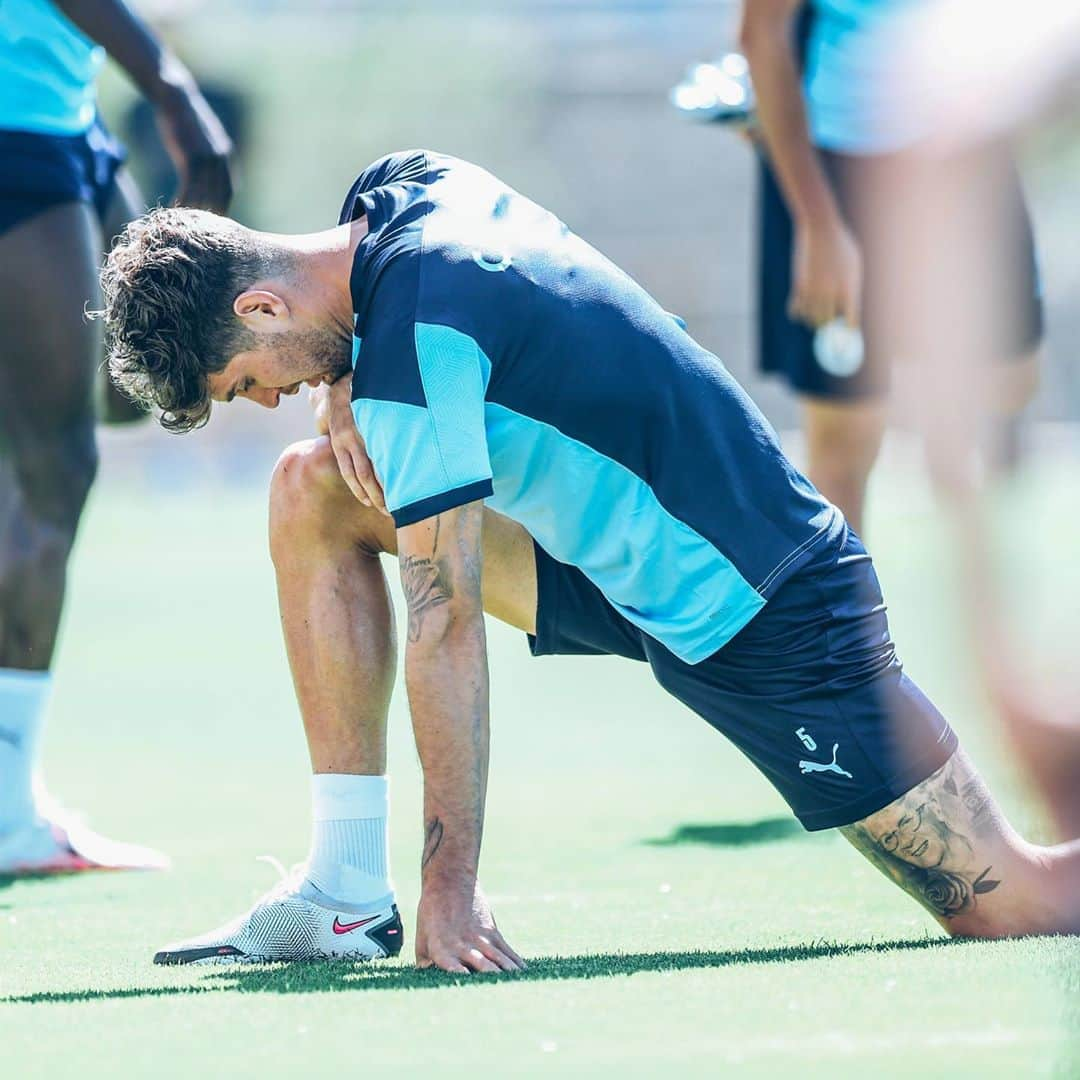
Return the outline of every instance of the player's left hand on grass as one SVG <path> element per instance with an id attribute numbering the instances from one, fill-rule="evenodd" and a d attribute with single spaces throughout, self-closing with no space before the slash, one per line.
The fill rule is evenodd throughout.
<path id="1" fill-rule="evenodd" d="M 472 887 L 424 885 L 418 909 L 415 948 L 417 965 L 421 968 L 436 967 L 445 971 L 464 974 L 475 972 L 486 973 L 523 970 L 526 964 L 504 939 L 497 927 L 489 904 L 479 884 L 474 882 Z"/>
<path id="2" fill-rule="evenodd" d="M 365 506 L 373 506 L 384 514 L 388 514 L 382 488 L 376 476 L 362 437 L 357 429 L 351 406 L 352 373 L 348 373 L 337 380 L 329 389 L 326 417 L 332 448 L 342 476 L 354 496 Z"/>
<path id="3" fill-rule="evenodd" d="M 233 186 L 229 160 L 233 146 L 220 121 L 196 86 L 190 84 L 177 86 L 157 102 L 156 113 L 158 125 L 165 145 L 180 175 L 180 189 L 176 200 L 179 205 L 206 209 L 219 213 L 225 213 L 232 198 Z"/>

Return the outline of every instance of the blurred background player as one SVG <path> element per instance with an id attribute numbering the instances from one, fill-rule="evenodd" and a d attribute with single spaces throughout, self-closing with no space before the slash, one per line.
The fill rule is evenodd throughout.
<path id="1" fill-rule="evenodd" d="M 93 390 L 101 353 L 100 327 L 84 318 L 86 308 L 98 306 L 97 270 L 108 243 L 140 210 L 134 186 L 122 168 L 123 152 L 98 120 L 95 82 L 107 52 L 155 107 L 160 132 L 181 177 L 180 202 L 224 211 L 230 199 L 229 139 L 186 68 L 120 0 L 6 0 L 0 6 L 0 875 L 45 873 L 100 868 L 150 868 L 164 865 L 162 857 L 145 849 L 106 840 L 75 821 L 52 802 L 34 776 L 51 679 L 50 669 L 64 597 L 66 570 L 79 519 L 96 470 Z M 110 419 L 125 419 L 117 395 L 108 394 L 106 412 Z"/>
<path id="2" fill-rule="evenodd" d="M 1002 209 L 1012 197 L 1012 143 L 1043 120 L 1056 104 L 1074 103 L 1080 89 L 1080 10 L 1063 0 L 1035 0 L 1021 12 L 1006 6 L 986 8 L 971 0 L 940 0 L 922 10 L 896 45 L 907 93 L 896 105 L 902 122 L 918 124 L 928 136 L 896 159 L 877 181 L 890 209 L 872 224 L 880 242 L 888 243 L 893 257 L 883 275 L 895 312 L 891 322 L 892 346 L 916 360 L 918 381 L 925 393 L 909 414 L 929 445 L 948 449 L 954 473 L 964 479 L 946 505 L 955 537 L 950 577 L 958 585 L 983 681 L 1002 719 L 1011 750 L 1040 790 L 1060 836 L 1080 828 L 1080 701 L 1066 664 L 1017 635 L 1005 572 L 994 552 L 1000 522 L 978 483 L 977 436 L 986 419 L 986 400 L 970 391 L 991 377 L 999 339 L 1018 336 L 1016 307 L 1001 300 L 1023 289 L 1026 270 Z M 1061 597 L 1063 610 L 1078 612 L 1076 598 Z M 1076 486 L 1060 494 L 1077 505 Z M 981 30 L 976 39 L 966 31 L 977 19 Z M 1004 100 L 995 91 L 1001 85 L 1010 87 Z M 1064 632 L 1074 639 L 1075 623 Z"/>
<path id="3" fill-rule="evenodd" d="M 867 479 L 878 455 L 886 425 L 890 367 L 895 359 L 888 276 L 892 237 L 873 226 L 890 212 L 887 189 L 879 180 L 893 158 L 928 133 L 901 106 L 907 89 L 897 63 L 898 45 L 913 20 L 932 0 L 745 0 L 740 39 L 749 63 L 757 100 L 758 120 L 770 163 L 761 170 L 761 355 L 763 369 L 782 373 L 802 399 L 809 477 L 862 532 Z M 994 349 L 1001 365 L 968 393 L 986 393 L 998 409 L 1011 413 L 1024 405 L 1034 389 L 1043 322 L 1031 226 L 1019 182 L 1011 168 L 999 207 L 1019 272 L 1011 281 L 1012 293 L 998 299 L 1012 314 Z M 952 495 L 970 480 L 954 468 L 954 442 L 927 443 L 929 463 L 937 485 Z"/>

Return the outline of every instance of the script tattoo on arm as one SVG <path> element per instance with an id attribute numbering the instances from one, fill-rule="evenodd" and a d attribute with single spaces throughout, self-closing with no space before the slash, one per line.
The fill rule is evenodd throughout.
<path id="1" fill-rule="evenodd" d="M 421 639 L 425 615 L 432 610 L 448 602 L 455 595 L 447 567 L 436 557 L 439 542 L 440 520 L 436 517 L 435 532 L 431 558 L 405 555 L 399 560 L 401 578 L 408 607 L 408 641 L 415 643 Z"/>
<path id="2" fill-rule="evenodd" d="M 996 889 L 1002 882 L 992 876 L 992 867 L 978 858 L 978 839 L 988 839 L 996 829 L 993 803 L 980 778 L 958 752 L 933 775 L 881 811 L 840 831 L 848 840 L 890 878 L 942 920 L 974 911 L 978 897 Z"/>

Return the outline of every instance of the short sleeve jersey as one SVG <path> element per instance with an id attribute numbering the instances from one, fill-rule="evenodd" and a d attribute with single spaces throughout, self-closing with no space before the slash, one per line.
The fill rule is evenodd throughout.
<path id="1" fill-rule="evenodd" d="M 356 251 L 351 280 L 355 324 L 353 412 L 399 528 L 478 499 L 524 526 L 552 557 L 582 569 L 619 612 L 688 663 L 700 662 L 720 648 L 761 609 L 778 586 L 843 526 L 843 519 L 784 458 L 772 429 L 724 367 L 636 283 L 550 213 L 475 165 L 419 149 L 391 155 L 366 169 L 347 195 L 340 222 L 367 216 L 368 232 Z"/>

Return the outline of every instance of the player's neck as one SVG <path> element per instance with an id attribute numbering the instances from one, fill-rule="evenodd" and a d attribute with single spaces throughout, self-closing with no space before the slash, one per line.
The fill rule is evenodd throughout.
<path id="1" fill-rule="evenodd" d="M 274 247 L 286 251 L 292 259 L 304 289 L 315 306 L 331 314 L 334 321 L 351 334 L 352 318 L 352 303 L 350 282 L 353 260 L 357 247 L 367 233 L 366 219 L 362 219 L 327 230 L 305 234 L 267 234 Z"/>

